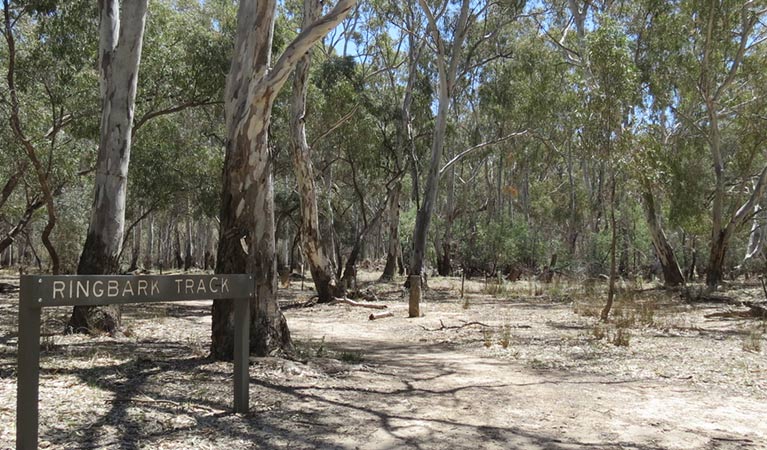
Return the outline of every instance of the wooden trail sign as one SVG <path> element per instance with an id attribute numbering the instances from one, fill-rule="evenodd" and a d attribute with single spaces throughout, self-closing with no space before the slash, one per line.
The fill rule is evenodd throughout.
<path id="1" fill-rule="evenodd" d="M 41 311 L 43 307 L 58 306 L 99 305 L 221 299 L 234 299 L 234 395 L 233 406 L 236 413 L 246 413 L 249 408 L 249 375 L 248 371 L 250 314 L 249 301 L 255 294 L 255 284 L 253 275 L 243 274 L 217 274 L 210 275 L 130 276 L 104 275 L 51 276 L 39 275 L 25 275 L 21 277 L 20 284 L 18 347 L 16 445 L 17 450 L 37 449 L 39 421 L 39 367 Z"/>

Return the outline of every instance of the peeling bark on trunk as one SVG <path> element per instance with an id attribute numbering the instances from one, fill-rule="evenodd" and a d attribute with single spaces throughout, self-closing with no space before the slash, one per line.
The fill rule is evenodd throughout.
<path id="1" fill-rule="evenodd" d="M 685 281 L 675 255 L 673 249 L 670 245 L 662 228 L 658 222 L 653 193 L 646 187 L 643 196 L 646 218 L 654 249 L 660 263 L 664 276 L 664 286 L 669 287 L 683 285 Z"/>
<path id="2" fill-rule="evenodd" d="M 307 142 L 305 124 L 306 104 L 311 56 L 311 50 L 298 62 L 294 73 L 291 108 L 291 142 L 293 166 L 297 181 L 301 208 L 301 240 L 304 252 L 319 298 L 318 302 L 325 303 L 332 301 L 336 297 L 344 297 L 343 289 L 338 285 L 332 265 L 321 244 L 317 191 L 311 157 L 312 151 Z M 322 4 L 320 0 L 304 0 L 304 12 L 302 28 L 306 30 L 322 13 Z"/>
<path id="3" fill-rule="evenodd" d="M 234 55 L 228 77 L 225 98 L 226 123 L 228 132 L 225 161 L 221 210 L 221 224 L 216 273 L 236 273 L 246 271 L 255 276 L 256 298 L 251 303 L 251 353 L 266 355 L 278 350 L 292 350 L 292 343 L 286 321 L 277 304 L 275 293 L 277 286 L 272 150 L 269 146 L 269 127 L 273 102 L 292 70 L 307 51 L 341 21 L 355 4 L 355 0 L 340 0 L 333 10 L 300 33 L 270 70 L 271 51 L 277 0 L 247 1 L 239 3 L 237 33 Z M 231 300 L 216 300 L 213 305 L 211 355 L 218 359 L 231 359 L 233 354 L 233 305 Z"/>
<path id="4" fill-rule="evenodd" d="M 121 12 L 118 0 L 103 0 L 99 2 L 100 20 L 99 60 L 102 109 L 100 139 L 95 182 L 94 197 L 86 240 L 77 270 L 78 274 L 108 274 L 117 272 L 123 239 L 128 170 L 130 155 L 135 99 L 148 0 L 137 0 L 124 3 Z M 82 331 L 114 333 L 120 328 L 120 309 L 118 305 L 92 307 L 82 306 L 75 307 L 67 327 L 71 331 Z"/>

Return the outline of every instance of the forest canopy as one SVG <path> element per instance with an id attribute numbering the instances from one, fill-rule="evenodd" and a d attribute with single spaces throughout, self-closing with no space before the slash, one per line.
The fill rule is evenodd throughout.
<path id="1" fill-rule="evenodd" d="M 322 6 L 322 2 L 251 2 L 156 0 L 134 15 L 116 0 L 101 7 L 89 0 L 3 1 L 0 103 L 0 264 L 63 273 L 82 271 L 87 237 L 93 230 L 94 193 L 109 120 L 104 109 L 111 85 L 119 95 L 121 44 L 112 47 L 114 67 L 105 73 L 103 8 L 113 3 L 124 11 L 114 39 L 126 40 L 137 23 L 140 61 L 125 81 L 134 83 L 135 106 L 129 107 L 125 177 L 124 221 L 108 266 L 115 272 L 222 267 L 222 247 L 243 244 L 228 260 L 272 252 L 276 271 L 271 277 L 309 267 L 321 298 L 352 288 L 354 269 L 361 261 L 377 262 L 385 280 L 399 274 L 488 276 L 519 277 L 555 273 L 576 278 L 657 277 L 669 287 L 700 280 L 713 289 L 729 278 L 764 268 L 765 187 L 767 183 L 766 3 L 762 1 L 637 0 L 615 1 L 344 1 Z M 236 142 L 264 158 L 260 188 L 273 228 L 263 236 L 231 234 L 243 227 L 261 230 L 257 218 L 240 223 L 236 193 L 226 194 L 237 178 Z M 250 49 L 239 29 L 250 6 L 273 8 L 267 49 Z M 253 130 L 263 130 L 263 140 L 238 141 L 236 116 L 261 101 L 267 113 Z M 240 269 L 269 272 L 269 258 L 250 261 Z M 242 65 L 243 52 L 252 52 L 262 59 Z M 262 211 L 248 200 L 244 214 Z M 247 91 L 250 104 L 237 105 Z M 222 214 L 237 214 L 231 224 Z"/>

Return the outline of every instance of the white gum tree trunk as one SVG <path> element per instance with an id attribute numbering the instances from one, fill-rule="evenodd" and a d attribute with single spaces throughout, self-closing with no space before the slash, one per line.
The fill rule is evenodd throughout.
<path id="1" fill-rule="evenodd" d="M 293 166 L 297 181 L 301 207 L 301 227 L 303 250 L 321 303 L 331 301 L 336 296 L 343 296 L 342 289 L 339 288 L 331 262 L 324 250 L 320 231 L 316 184 L 312 160 L 312 148 L 307 144 L 305 120 L 309 74 L 311 63 L 311 50 L 301 58 L 296 67 L 293 80 L 292 100 L 290 110 L 291 144 Z M 301 28 L 306 29 L 321 15 L 323 3 L 319 0 L 304 0 L 304 13 Z"/>
<path id="2" fill-rule="evenodd" d="M 242 0 L 239 7 L 236 43 L 225 92 L 225 107 L 227 130 L 227 138 L 221 210 L 221 226 L 216 273 L 231 273 L 246 272 L 256 275 L 257 298 L 251 305 L 251 352 L 262 356 L 279 349 L 290 349 L 292 345 L 286 322 L 276 302 L 275 294 L 277 282 L 272 159 L 268 133 L 273 102 L 291 72 L 311 47 L 343 20 L 355 4 L 356 0 L 340 0 L 330 12 L 304 29 L 271 67 L 271 50 L 276 11 L 276 0 Z M 216 300 L 213 306 L 211 355 L 218 359 L 231 359 L 233 352 L 233 305 L 231 300 Z"/>
<path id="3" fill-rule="evenodd" d="M 86 241 L 78 265 L 78 274 L 107 274 L 116 273 L 123 240 L 127 183 L 135 100 L 148 0 L 137 0 L 125 1 L 121 11 L 118 0 L 100 0 L 98 4 L 100 16 L 99 57 L 100 83 L 102 107 L 99 148 L 95 181 L 94 195 Z M 95 331 L 113 333 L 120 328 L 120 311 L 117 305 L 106 307 L 75 307 L 67 328 L 72 331 Z"/>

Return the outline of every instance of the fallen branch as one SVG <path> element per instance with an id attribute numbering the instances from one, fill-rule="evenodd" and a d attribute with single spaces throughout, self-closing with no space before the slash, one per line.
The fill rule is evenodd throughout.
<path id="1" fill-rule="evenodd" d="M 329 304 L 334 304 L 341 303 L 346 304 L 351 306 L 368 308 L 375 309 L 384 309 L 388 308 L 387 305 L 370 304 L 358 302 L 351 300 L 347 298 L 343 298 L 335 297 L 334 300 Z"/>
<path id="2" fill-rule="evenodd" d="M 485 327 L 493 328 L 495 327 L 480 322 L 474 321 L 470 322 L 466 322 L 462 325 L 458 326 L 445 326 L 442 320 L 440 318 L 440 327 L 433 329 L 427 328 L 421 325 L 421 329 L 422 328 L 427 331 L 437 331 L 449 329 L 460 329 L 468 326 L 477 325 Z"/>
<path id="3" fill-rule="evenodd" d="M 438 331 L 452 329 L 461 329 L 469 326 L 476 325 L 489 328 L 498 328 L 501 326 L 493 326 L 485 324 L 481 322 L 475 321 L 467 322 L 462 320 L 460 321 L 464 323 L 461 325 L 449 326 L 445 326 L 442 320 L 440 318 L 440 327 L 432 329 L 420 325 L 424 330 L 429 331 Z M 527 329 L 532 327 L 529 325 L 503 325 L 503 327 L 522 329 Z"/>
<path id="4" fill-rule="evenodd" d="M 374 313 L 369 315 L 369 320 L 375 320 L 393 316 L 394 315 L 392 311 L 389 311 L 385 312 L 376 314 Z"/>

